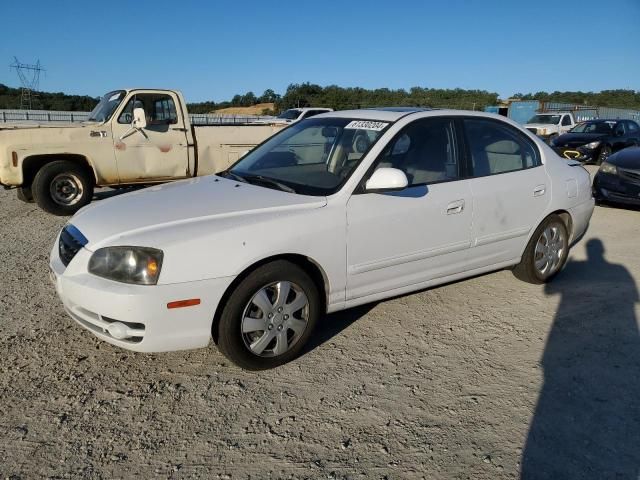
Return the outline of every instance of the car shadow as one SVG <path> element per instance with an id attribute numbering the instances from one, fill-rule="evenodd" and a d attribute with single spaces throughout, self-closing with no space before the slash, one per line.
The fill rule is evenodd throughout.
<path id="1" fill-rule="evenodd" d="M 560 303 L 550 330 L 541 363 L 544 373 L 544 381 L 522 454 L 521 479 L 605 479 L 638 480 L 640 471 L 640 339 L 635 309 L 638 299 L 638 289 L 630 273 L 624 266 L 608 262 L 604 256 L 604 246 L 600 240 L 592 239 L 587 244 L 588 261 L 571 261 L 557 278 L 545 287 L 546 295 L 560 295 Z"/>
<path id="2" fill-rule="evenodd" d="M 358 320 L 364 316 L 378 304 L 372 303 L 364 305 L 326 315 L 321 318 L 318 323 L 311 338 L 307 343 L 302 351 L 302 355 L 305 355 L 321 345 L 327 342 L 345 330 Z"/>

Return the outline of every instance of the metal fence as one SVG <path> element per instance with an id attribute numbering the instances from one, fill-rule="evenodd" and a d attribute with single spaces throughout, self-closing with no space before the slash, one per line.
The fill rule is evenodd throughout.
<path id="1" fill-rule="evenodd" d="M 22 110 L 0 109 L 0 122 L 36 122 L 67 123 L 80 122 L 88 120 L 89 112 L 54 111 L 40 110 Z M 206 114 L 190 114 L 189 117 L 192 124 L 197 125 L 236 124 L 256 123 L 268 121 L 275 117 L 269 116 L 225 115 Z"/>
<path id="2" fill-rule="evenodd" d="M 519 123 L 527 123 L 531 117 L 537 113 L 568 112 L 572 112 L 577 122 L 582 121 L 596 119 L 624 119 L 640 121 L 640 111 L 636 110 L 606 107 L 599 107 L 566 103 L 546 102 L 535 101 L 521 101 L 511 102 L 508 108 L 508 117 Z M 484 110 L 496 112 L 497 107 L 488 107 Z"/>

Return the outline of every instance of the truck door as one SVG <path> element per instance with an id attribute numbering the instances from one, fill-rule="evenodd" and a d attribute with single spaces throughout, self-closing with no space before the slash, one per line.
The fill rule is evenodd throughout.
<path id="1" fill-rule="evenodd" d="M 569 115 L 564 115 L 562 118 L 560 127 L 559 132 L 561 134 L 568 132 L 573 126 L 572 117 Z"/>
<path id="2" fill-rule="evenodd" d="M 178 103 L 177 98 L 172 92 L 149 92 L 142 91 L 133 93 L 113 121 L 113 140 L 120 183 L 182 178 L 189 176 L 189 152 L 185 122 L 176 107 Z M 133 108 L 144 108 L 147 124 L 144 129 L 136 130 L 131 128 Z"/>

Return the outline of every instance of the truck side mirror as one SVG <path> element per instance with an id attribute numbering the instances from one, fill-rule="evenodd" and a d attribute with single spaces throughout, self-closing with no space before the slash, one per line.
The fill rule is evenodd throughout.
<path id="1" fill-rule="evenodd" d="M 143 108 L 134 108 L 133 112 L 133 116 L 132 127 L 136 129 L 144 129 L 147 125 L 145 112 Z"/>

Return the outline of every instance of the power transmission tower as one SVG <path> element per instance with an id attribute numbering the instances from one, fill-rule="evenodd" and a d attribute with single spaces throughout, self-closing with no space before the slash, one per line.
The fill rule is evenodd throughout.
<path id="1" fill-rule="evenodd" d="M 39 88 L 40 74 L 44 69 L 41 65 L 39 60 L 34 64 L 29 64 L 21 63 L 14 55 L 14 61 L 9 67 L 16 70 L 21 83 L 21 109 L 26 109 L 31 110 L 34 104 L 37 100 Z"/>

